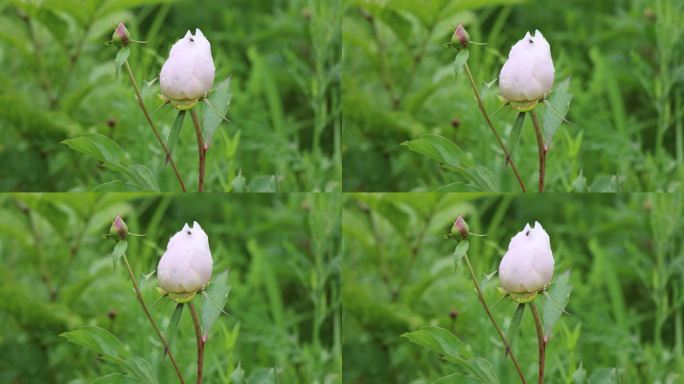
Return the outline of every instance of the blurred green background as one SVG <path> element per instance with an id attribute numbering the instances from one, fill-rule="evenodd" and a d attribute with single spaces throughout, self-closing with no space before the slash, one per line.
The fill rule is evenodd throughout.
<path id="1" fill-rule="evenodd" d="M 116 214 L 122 214 L 131 232 L 146 236 L 129 238 L 128 258 L 140 282 L 146 303 L 151 306 L 159 297 L 154 271 L 170 237 L 182 228 L 184 223 L 197 220 L 208 235 L 214 261 L 214 276 L 229 269 L 231 290 L 225 310 L 210 332 L 205 351 L 205 383 L 341 383 L 339 270 L 340 196 L 331 195 L 295 194 L 288 196 L 246 194 L 231 196 L 213 194 L 195 195 L 69 194 L 20 194 L 0 196 L 0 298 L 0 383 L 89 383 L 96 378 L 116 370 L 92 352 L 70 343 L 58 334 L 88 324 L 105 328 L 118 337 L 132 352 L 150 362 L 160 384 L 178 382 L 167 359 L 162 360 L 162 347 L 136 300 L 132 285 L 123 267 L 112 270 L 113 240 L 103 238 Z M 194 382 L 196 362 L 195 336 L 189 312 L 184 311 L 172 349 L 187 382 Z M 150 309 L 161 329 L 165 331 L 175 304 L 164 298 Z"/>
<path id="2" fill-rule="evenodd" d="M 220 125 L 207 155 L 207 191 L 332 191 L 341 189 L 339 87 L 340 35 L 339 0 L 235 0 L 231 1 L 149 0 L 0 0 L 0 84 L 0 160 L 4 165 L 0 171 L 0 191 L 89 191 L 107 182 L 120 179 L 121 175 L 103 168 L 94 160 L 70 149 L 60 142 L 89 132 L 101 133 L 121 145 L 127 161 L 147 167 L 161 191 L 181 191 L 170 168 L 163 165 L 164 156 L 138 106 L 126 72 L 116 77 L 114 63 L 117 48 L 106 45 L 119 21 L 125 21 L 133 38 L 146 43 L 133 45 L 129 61 L 143 92 L 145 102 L 164 138 L 168 136 L 176 114 L 169 105 L 157 110 L 162 103 L 157 82 L 149 83 L 157 77 L 172 45 L 188 31 L 199 27 L 211 42 L 216 71 L 215 85 L 231 75 L 232 102 L 227 117 L 231 122 Z M 187 118 L 173 156 L 190 191 L 197 187 L 197 146 L 191 121 Z"/>
<path id="3" fill-rule="evenodd" d="M 563 124 L 555 134 L 547 159 L 547 191 L 663 191 L 680 190 L 684 172 L 684 2 L 677 0 L 574 0 L 570 1 L 478 0 L 387 0 L 348 0 L 343 19 L 343 109 L 345 124 L 343 139 L 344 191 L 433 191 L 448 184 L 451 191 L 490 191 L 492 187 L 475 182 L 440 165 L 437 161 L 410 151 L 400 143 L 428 134 L 438 134 L 456 143 L 464 151 L 455 155 L 462 162 L 484 166 L 488 170 L 470 173 L 486 173 L 500 191 L 520 191 L 478 108 L 466 76 L 454 81 L 453 66 L 456 51 L 446 46 L 458 22 L 464 23 L 472 41 L 487 44 L 471 46 L 469 64 L 495 126 L 508 144 L 516 114 L 498 100 L 498 88 L 495 81 L 511 47 L 529 31 L 540 30 L 550 44 L 556 70 L 556 83 L 571 78 L 570 92 L 574 95 L 567 118 L 571 124 Z M 531 121 L 528 116 L 513 157 L 528 189 L 535 190 L 537 177 L 537 149 Z"/>
<path id="4" fill-rule="evenodd" d="M 444 237 L 459 214 L 464 215 L 472 232 L 487 235 L 470 239 L 469 257 L 483 288 L 486 300 L 499 324 L 507 330 L 516 307 L 510 299 L 501 299 L 495 272 L 511 238 L 528 224 L 538 220 L 550 236 L 555 262 L 554 276 L 570 269 L 573 289 L 567 310 L 556 325 L 547 347 L 546 383 L 677 383 L 684 377 L 684 198 L 680 195 L 642 194 L 625 195 L 591 194 L 578 195 L 548 194 L 542 199 L 520 195 L 453 194 L 352 194 L 346 198 L 343 208 L 343 266 L 342 271 L 344 381 L 350 383 L 433 383 L 437 378 L 460 371 L 428 349 L 414 344 L 400 335 L 427 325 L 441 326 L 455 333 L 475 355 L 491 361 L 502 383 L 520 382 L 512 365 L 504 356 L 504 348 L 479 303 L 468 273 L 463 264 L 454 270 L 453 252 L 457 242 Z M 537 343 L 531 313 L 527 310 L 513 348 L 529 382 L 537 382 Z"/>

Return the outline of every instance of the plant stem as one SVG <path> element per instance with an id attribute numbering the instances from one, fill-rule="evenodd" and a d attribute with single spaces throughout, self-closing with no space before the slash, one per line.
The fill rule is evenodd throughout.
<path id="1" fill-rule="evenodd" d="M 201 326 L 199 320 L 195 307 L 193 302 L 191 300 L 190 304 L 190 308 L 194 325 L 195 333 L 196 333 L 197 345 L 197 384 L 202 384 L 203 362 L 204 348 L 206 340 L 202 336 Z"/>
<path id="2" fill-rule="evenodd" d="M 536 331 L 538 340 L 539 356 L 539 368 L 538 383 L 543 384 L 544 380 L 545 353 L 546 341 L 544 336 L 539 314 L 537 308 L 536 304 L 533 300 L 530 305 L 532 312 L 534 318 Z"/>
<path id="3" fill-rule="evenodd" d="M 173 170 L 183 192 L 186 192 L 185 185 L 181 177 L 174 161 L 168 148 L 161 137 L 148 112 L 144 104 L 143 99 L 136 81 L 131 68 L 127 60 L 125 60 L 124 65 L 130 78 L 138 100 L 138 103 L 145 117 L 157 140 L 162 147 L 165 153 L 167 161 L 169 162 Z"/>
<path id="4" fill-rule="evenodd" d="M 512 170 L 523 192 L 527 191 L 513 160 L 509 152 L 492 123 L 485 109 L 475 81 L 467 62 L 466 62 L 464 66 L 467 76 L 469 80 L 478 104 L 478 106 L 496 139 L 501 149 L 505 153 L 506 162 L 510 164 Z"/>
<path id="5" fill-rule="evenodd" d="M 167 353 L 181 384 L 185 384 L 185 382 L 179 368 L 166 340 L 151 315 L 144 301 L 141 293 L 136 281 L 135 276 L 129 263 L 126 254 L 123 255 L 123 260 L 128 272 L 136 294 L 136 296 L 144 312 L 154 329 L 163 346 L 166 353 Z"/>
<path id="6" fill-rule="evenodd" d="M 205 167 L 206 153 L 207 149 L 204 142 L 202 131 L 197 114 L 196 110 L 194 107 L 191 111 L 192 120 L 194 124 L 197 138 L 199 159 L 198 191 L 203 193 L 204 189 Z"/>
<path id="7" fill-rule="evenodd" d="M 467 255 L 467 253 L 464 257 L 466 265 L 469 271 L 477 293 L 478 298 L 491 322 L 495 328 L 507 351 L 512 361 L 523 384 L 527 384 L 520 366 L 513 352 L 511 347 L 501 329 L 491 313 L 489 308 L 485 301 L 474 271 Z"/>
<path id="8" fill-rule="evenodd" d="M 539 158 L 539 192 L 544 192 L 545 168 L 545 162 L 547 150 L 546 150 L 542 133 L 540 124 L 537 115 L 536 111 L 533 109 L 530 113 L 532 117 L 536 137 L 538 146 Z"/>

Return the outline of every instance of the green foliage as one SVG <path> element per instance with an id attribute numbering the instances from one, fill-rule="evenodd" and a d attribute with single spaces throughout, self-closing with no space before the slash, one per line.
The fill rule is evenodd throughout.
<path id="1" fill-rule="evenodd" d="M 681 322 L 684 311 L 682 252 L 684 221 L 684 199 L 683 195 L 649 194 L 550 194 L 544 196 L 422 193 L 349 194 L 343 208 L 343 325 L 344 377 L 347 382 L 422 382 L 426 383 L 519 382 L 519 378 L 478 299 L 469 274 L 462 263 L 454 270 L 454 241 L 445 237 L 457 216 L 463 215 L 472 232 L 487 235 L 468 239 L 468 256 L 492 314 L 513 344 L 513 350 L 528 381 L 537 380 L 537 340 L 532 316 L 523 315 L 523 309 L 499 291 L 496 270 L 512 236 L 519 232 L 526 222 L 540 221 L 549 234 L 555 261 L 555 274 L 547 292 L 537 300 L 548 340 L 546 355 L 546 383 L 639 382 L 675 382 L 684 371 L 680 350 L 684 344 Z M 454 356 L 464 358 L 469 363 L 453 362 Z M 422 346 L 406 342 L 408 337 Z"/>
<path id="2" fill-rule="evenodd" d="M 684 56 L 684 2 L 677 0 L 640 0 L 585 2 L 577 8 L 561 2 L 509 1 L 350 1 L 344 15 L 343 42 L 345 51 L 344 64 L 343 102 L 345 127 L 343 141 L 344 191 L 496 191 L 519 191 L 518 184 L 476 104 L 470 82 L 461 74 L 456 82 L 453 73 L 461 68 L 465 50 L 458 53 L 448 44 L 457 25 L 462 22 L 473 41 L 486 44 L 468 46 L 468 63 L 492 123 L 509 149 L 513 147 L 513 159 L 526 186 L 536 185 L 538 168 L 537 147 L 531 119 L 523 124 L 516 112 L 499 100 L 496 79 L 512 45 L 528 31 L 540 30 L 550 43 L 556 71 L 555 85 L 545 104 L 537 105 L 547 148 L 546 192 L 679 191 L 684 173 L 684 126 L 682 117 Z M 449 139 L 459 150 L 453 154 L 461 161 L 485 168 L 489 182 L 473 183 L 467 174 L 434 164 L 430 155 L 413 153 L 398 144 L 420 140 L 429 134 Z M 561 123 L 567 111 L 567 123 Z"/>
<path id="3" fill-rule="evenodd" d="M 341 382 L 339 262 L 340 256 L 340 202 L 338 196 L 306 194 L 278 195 L 242 194 L 228 200 L 224 194 L 174 195 L 72 193 L 68 194 L 28 194 L 0 195 L 0 251 L 4 257 L 0 273 L 0 323 L 0 382 L 38 382 L 42 383 L 91 382 L 111 383 L 150 382 L 171 383 L 177 380 L 162 346 L 138 304 L 125 268 L 112 269 L 113 240 L 104 238 L 114 218 L 121 214 L 131 231 L 145 236 L 128 236 L 126 254 L 152 316 L 172 341 L 171 349 L 187 381 L 193 381 L 196 364 L 196 346 L 191 316 L 182 315 L 174 302 L 160 296 L 154 271 L 170 237 L 186 222 L 197 220 L 208 234 L 214 262 L 214 275 L 205 293 L 195 299 L 204 332 L 208 332 L 205 354 L 205 383 L 259 382 Z"/>
<path id="4" fill-rule="evenodd" d="M 161 137 L 179 143 L 172 154 L 187 185 L 197 178 L 197 147 L 193 130 L 179 131 L 176 111 L 157 97 L 160 92 L 156 78 L 172 44 L 184 35 L 186 30 L 200 27 L 210 41 L 217 70 L 215 84 L 208 98 L 214 108 L 204 106 L 202 122 L 208 148 L 206 189 L 210 191 L 234 191 L 242 183 L 248 191 L 337 191 L 341 190 L 340 122 L 340 1 L 314 0 L 279 1 L 275 0 L 239 1 L 229 4 L 214 2 L 198 7 L 190 0 L 26 1 L 10 0 L 0 6 L 0 64 L 2 68 L 0 98 L 0 159 L 7 166 L 0 170 L 0 190 L 42 191 L 91 190 L 126 191 L 179 191 L 178 183 L 139 107 L 124 62 L 128 61 Z M 79 140 L 84 134 L 101 134 L 117 144 L 136 168 L 130 176 L 72 151 L 58 143 Z M 136 43 L 121 49 L 106 44 L 118 23 L 124 21 Z"/>

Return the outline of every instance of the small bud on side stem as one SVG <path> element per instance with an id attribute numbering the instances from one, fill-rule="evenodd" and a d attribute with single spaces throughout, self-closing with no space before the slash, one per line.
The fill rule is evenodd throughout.
<path id="1" fill-rule="evenodd" d="M 452 228 L 451 233 L 454 236 L 460 236 L 461 240 L 466 240 L 470 235 L 470 231 L 468 225 L 462 216 L 458 216 Z"/>
<path id="2" fill-rule="evenodd" d="M 459 23 L 453 34 L 451 42 L 454 46 L 463 48 L 467 48 L 470 42 L 469 34 L 468 33 L 463 26 L 463 24 Z"/>
<path id="3" fill-rule="evenodd" d="M 123 220 L 120 215 L 117 215 L 110 228 L 110 236 L 115 239 L 120 240 L 125 240 L 128 235 L 128 228 L 126 224 Z"/>
<path id="4" fill-rule="evenodd" d="M 123 22 L 120 22 L 115 30 L 114 34 L 112 36 L 112 42 L 116 45 L 120 47 L 125 47 L 129 45 L 131 41 L 130 34 Z"/>

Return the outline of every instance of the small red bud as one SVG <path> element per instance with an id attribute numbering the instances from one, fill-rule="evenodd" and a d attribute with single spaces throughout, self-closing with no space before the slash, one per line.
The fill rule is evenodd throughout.
<path id="1" fill-rule="evenodd" d="M 459 46 L 462 48 L 467 48 L 469 44 L 470 40 L 468 32 L 465 29 L 462 24 L 458 24 L 457 28 L 455 30 L 451 41 L 455 46 Z"/>
<path id="2" fill-rule="evenodd" d="M 461 237 L 462 241 L 468 238 L 470 234 L 469 227 L 467 223 L 465 221 L 462 216 L 458 216 L 458 217 L 454 223 L 453 228 L 452 226 L 451 234 L 455 236 L 457 235 Z"/>
<path id="3" fill-rule="evenodd" d="M 110 236 L 116 239 L 123 240 L 128 236 L 128 228 L 126 224 L 123 220 L 119 214 L 115 219 L 110 228 Z"/>
<path id="4" fill-rule="evenodd" d="M 130 38 L 130 34 L 123 22 L 120 22 L 117 27 L 112 37 L 112 40 L 117 46 L 124 47 L 129 45 L 131 40 Z"/>

